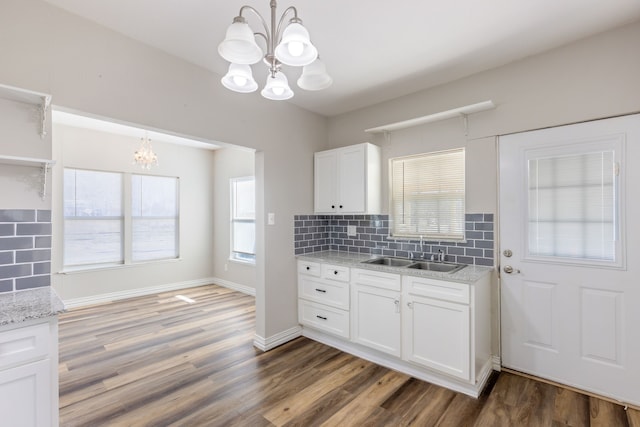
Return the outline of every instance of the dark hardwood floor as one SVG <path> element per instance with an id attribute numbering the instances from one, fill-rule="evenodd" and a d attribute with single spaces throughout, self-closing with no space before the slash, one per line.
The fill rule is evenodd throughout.
<path id="1" fill-rule="evenodd" d="M 60 422 L 62 426 L 453 426 L 621 426 L 640 427 L 640 412 L 571 391 L 508 373 L 494 374 L 484 394 L 476 399 L 398 373 L 302 337 L 265 353 L 252 347 L 254 328 L 254 298 L 212 285 L 71 310 L 60 317 Z M 192 304 L 176 299 L 177 294 L 196 300 Z"/>

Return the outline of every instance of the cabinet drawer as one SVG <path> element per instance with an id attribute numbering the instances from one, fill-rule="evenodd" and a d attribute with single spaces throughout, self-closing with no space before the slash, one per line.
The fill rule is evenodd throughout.
<path id="1" fill-rule="evenodd" d="M 339 281 L 344 282 L 349 282 L 349 278 L 350 276 L 349 271 L 350 271 L 349 267 L 333 265 L 323 264 L 322 269 L 321 277 L 326 279 Z"/>
<path id="2" fill-rule="evenodd" d="M 311 262 L 299 260 L 298 263 L 298 273 L 301 274 L 317 277 L 320 277 L 321 273 L 321 264 L 315 262 Z"/>
<path id="3" fill-rule="evenodd" d="M 299 310 L 299 322 L 303 325 L 317 329 L 345 338 L 349 339 L 349 312 L 324 305 L 303 300 L 299 300 L 298 308 Z"/>
<path id="4" fill-rule="evenodd" d="M 304 299 L 328 305 L 345 310 L 349 310 L 349 284 L 344 282 L 340 282 L 322 279 L 301 275 L 298 280 L 298 296 Z"/>
<path id="5" fill-rule="evenodd" d="M 30 362 L 47 356 L 50 343 L 49 323 L 42 323 L 30 326 L 17 328 L 5 331 L 0 333 L 0 369 Z"/>
<path id="6" fill-rule="evenodd" d="M 469 304 L 470 300 L 470 292 L 469 285 L 460 283 L 437 280 L 425 278 L 409 276 L 404 276 L 403 282 L 406 292 L 415 295 L 424 296 L 441 300 L 459 303 Z"/>
<path id="7" fill-rule="evenodd" d="M 352 269 L 352 283 L 360 285 L 366 285 L 396 291 L 401 291 L 401 276 L 397 274 L 361 269 Z"/>

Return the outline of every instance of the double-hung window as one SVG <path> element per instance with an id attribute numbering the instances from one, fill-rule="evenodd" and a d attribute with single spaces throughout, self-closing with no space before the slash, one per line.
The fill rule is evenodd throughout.
<path id="1" fill-rule="evenodd" d="M 458 149 L 390 159 L 390 178 L 391 184 L 390 195 L 391 237 L 412 238 L 420 237 L 431 240 L 440 241 L 464 240 L 465 224 L 465 150 Z"/>
<path id="2" fill-rule="evenodd" d="M 64 266 L 71 269 L 78 269 L 177 258 L 179 253 L 178 239 L 179 223 L 179 178 L 64 168 Z"/>
<path id="3" fill-rule="evenodd" d="M 178 178 L 143 175 L 132 175 L 131 179 L 132 185 L 132 262 L 176 258 L 178 254 Z"/>
<path id="4" fill-rule="evenodd" d="M 119 173 L 103 172 L 75 169 L 64 169 L 64 262 L 66 266 L 73 266 L 97 264 L 114 264 L 123 263 L 123 233 L 124 225 L 123 200 L 123 175 Z"/>
<path id="5" fill-rule="evenodd" d="M 255 263 L 255 181 L 254 177 L 244 177 L 240 178 L 231 178 L 231 254 L 230 258 L 233 260 Z"/>

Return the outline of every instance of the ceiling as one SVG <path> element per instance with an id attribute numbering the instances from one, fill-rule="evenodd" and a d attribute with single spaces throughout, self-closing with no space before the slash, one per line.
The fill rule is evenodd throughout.
<path id="1" fill-rule="evenodd" d="M 320 92 L 307 92 L 294 85 L 301 71 L 294 67 L 283 67 L 295 95 L 289 102 L 326 116 L 332 116 L 424 89 L 505 64 L 640 19 L 640 0 L 396 0 L 390 3 L 379 0 L 289 0 L 278 3 L 278 17 L 288 6 L 295 6 L 334 81 L 330 88 Z M 270 2 L 263 0 L 44 0 L 49 3 L 96 22 L 106 27 L 210 70 L 221 76 L 226 73 L 228 65 L 217 53 L 217 46 L 223 39 L 227 28 L 243 4 L 251 5 L 268 18 Z M 266 67 L 257 63 L 252 69 L 261 88 L 266 76 Z M 261 24 L 255 16 L 246 14 L 254 31 L 262 30 Z M 260 96 L 258 91 L 251 94 L 236 94 L 248 98 Z"/>

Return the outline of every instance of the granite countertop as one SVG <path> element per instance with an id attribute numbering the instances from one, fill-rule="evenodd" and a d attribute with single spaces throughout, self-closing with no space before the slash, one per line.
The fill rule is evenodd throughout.
<path id="1" fill-rule="evenodd" d="M 381 255 L 375 255 L 354 253 L 337 251 L 323 251 L 296 256 L 296 259 L 340 265 L 392 273 L 452 281 L 470 284 L 475 282 L 484 276 L 494 270 L 494 268 L 486 266 L 468 265 L 455 273 L 447 273 L 432 271 L 415 269 L 411 269 L 404 267 L 394 267 L 381 265 L 362 263 L 362 261 L 381 257 Z"/>
<path id="2" fill-rule="evenodd" d="M 37 288 L 11 292 L 0 293 L 0 326 L 23 322 L 27 320 L 47 317 L 57 315 L 65 310 L 64 304 L 51 286 Z"/>

